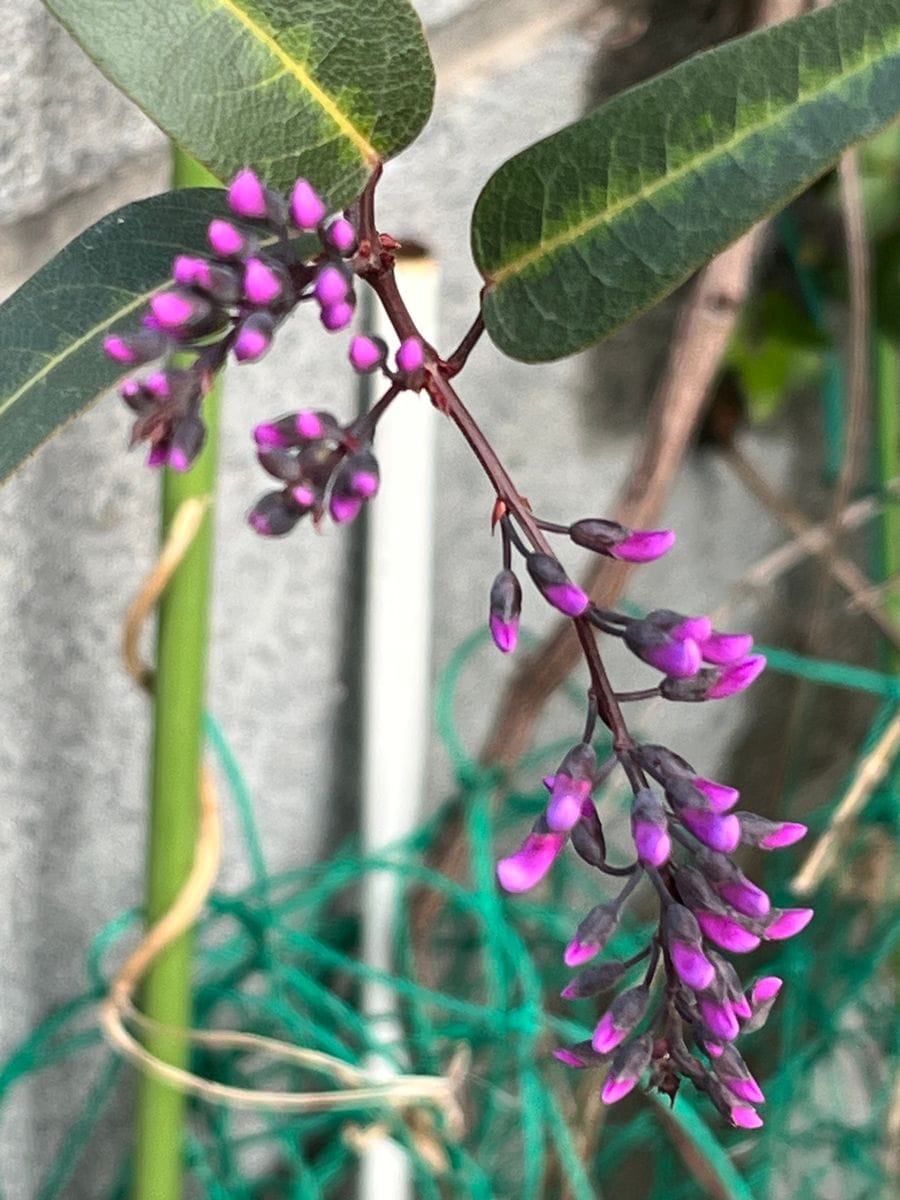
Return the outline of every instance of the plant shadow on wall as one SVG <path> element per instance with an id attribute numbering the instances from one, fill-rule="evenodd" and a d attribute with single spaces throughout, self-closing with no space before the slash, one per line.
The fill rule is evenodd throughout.
<path id="1" fill-rule="evenodd" d="M 506 354 L 527 362 L 551 361 L 592 345 L 661 299 L 731 243 L 729 270 L 742 253 L 744 291 L 757 236 L 746 232 L 821 176 L 850 145 L 876 133 L 900 111 L 900 7 L 895 0 L 848 0 L 722 45 L 612 99 L 588 116 L 517 155 L 492 174 L 473 207 L 472 249 L 484 286 L 460 345 L 439 348 L 423 337 L 396 284 L 396 244 L 375 209 L 382 164 L 413 141 L 430 112 L 434 74 L 418 21 L 404 0 L 383 0 L 374 24 L 357 1 L 272 8 L 135 3 L 111 18 L 106 4 L 56 0 L 48 4 L 100 65 L 171 137 L 229 185 L 160 197 L 121 209 L 78 239 L 0 308 L 0 344 L 10 365 L 0 404 L 0 469 L 8 472 L 113 383 L 134 415 L 133 440 L 165 474 L 171 537 L 178 537 L 172 497 L 195 501 L 208 487 L 210 392 L 227 360 L 246 367 L 262 358 L 296 309 L 338 337 L 354 323 L 359 287 L 368 287 L 396 334 L 396 350 L 364 330 L 347 336 L 350 367 L 381 381 L 380 398 L 349 424 L 313 407 L 273 416 L 253 429 L 256 457 L 271 481 L 247 517 L 259 535 L 276 539 L 328 520 L 345 526 L 378 498 L 378 423 L 401 393 L 415 392 L 454 425 L 491 484 L 499 563 L 487 600 L 491 641 L 502 654 L 516 652 L 522 606 L 546 604 L 566 619 L 560 645 L 577 647 L 580 718 L 544 778 L 547 795 L 519 797 L 521 846 L 497 862 L 498 897 L 490 864 L 491 808 L 511 751 L 460 772 L 467 800 L 450 812 L 472 840 L 472 885 L 492 955 L 479 994 L 459 999 L 469 1021 L 486 1000 L 494 1036 L 466 1034 L 483 1056 L 498 1032 L 517 1032 L 518 1056 L 504 1067 L 523 1094 L 510 1125 L 519 1123 L 523 1150 L 512 1180 L 501 1152 L 496 1187 L 480 1177 L 481 1194 L 539 1194 L 558 1171 L 580 1196 L 642 1142 L 647 1120 L 635 1117 L 612 1146 L 598 1146 L 540 1081 L 552 1067 L 541 1051 L 552 1033 L 558 1060 L 591 1078 L 590 1103 L 613 1106 L 640 1087 L 672 1103 L 673 1141 L 701 1155 L 720 1186 L 740 1195 L 745 1184 L 694 1110 L 700 1092 L 727 1136 L 745 1140 L 763 1125 L 764 1093 L 735 1041 L 764 1027 L 785 980 L 764 965 L 748 974 L 740 957 L 762 947 L 791 965 L 792 984 L 809 1000 L 808 974 L 778 945 L 806 927 L 813 909 L 792 903 L 783 875 L 773 874 L 776 901 L 733 858 L 740 845 L 767 852 L 789 847 L 807 832 L 803 822 L 737 808 L 741 794 L 666 746 L 632 733 L 631 705 L 719 702 L 750 687 L 767 663 L 749 635 L 655 603 L 646 613 L 616 602 L 627 570 L 670 552 L 675 534 L 633 515 L 660 506 L 649 481 L 663 450 L 630 480 L 630 512 L 558 523 L 527 502 L 461 395 L 466 362 L 485 334 Z M 461 1030 L 423 1015 L 436 1001 L 393 981 L 416 1054 L 397 1055 L 398 1079 L 381 1084 L 357 1064 L 374 1048 L 357 1013 L 352 1046 L 330 1037 L 315 1061 L 345 1085 L 312 1105 L 301 1081 L 279 1097 L 251 1080 L 220 1086 L 219 1100 L 282 1112 L 326 1112 L 303 1150 L 329 1178 L 345 1178 L 346 1141 L 333 1116 L 375 1108 L 383 1127 L 437 1174 L 478 1175 L 462 1137 L 455 1071 L 443 1078 L 429 1039 L 446 1052 Z M 170 1105 L 171 1083 L 202 1097 L 216 1096 L 216 1081 L 198 1076 L 163 1009 L 153 1008 L 155 963 L 148 977 L 145 1018 L 130 1004 L 133 987 L 163 946 L 169 956 L 210 888 L 214 805 L 203 787 L 199 853 L 173 868 L 165 835 L 151 851 L 150 868 L 175 888 L 147 939 L 114 980 L 105 1008 L 122 1049 L 156 1079 L 142 1094 L 135 1164 L 136 1195 L 166 1167 L 175 1181 L 181 1168 L 180 1110 Z M 325 992 L 350 1020 L 359 995 L 351 929 L 324 973 Z M 328 941 L 313 945 L 291 930 L 285 942 L 310 953 L 312 975 L 290 967 L 295 995 L 321 985 Z M 611 638 L 659 676 L 612 682 L 604 657 Z M 541 988 L 558 970 L 560 949 L 577 1017 L 544 1010 Z M 572 580 L 561 559 L 571 545 L 592 551 L 603 565 L 586 587 Z M 162 609 L 161 629 L 199 602 L 175 577 Z M 837 526 L 856 482 L 849 433 L 838 484 Z M 155 694 L 157 730 L 163 727 L 176 693 L 160 663 Z M 348 861 L 323 874 L 336 892 L 372 865 Z M 466 910 L 466 889 L 410 870 Z M 241 78 L 243 87 L 226 93 L 202 87 L 205 75 Z M 449 939 L 442 917 L 431 926 L 456 961 L 470 945 Z M 880 965 L 886 935 L 873 917 L 865 933 L 879 942 L 869 971 Z M 521 895 L 543 884 L 560 905 L 539 907 Z M 186 683 L 195 699 L 202 694 L 202 657 Z M 719 432 L 744 480 L 756 476 Z M 240 1035 L 196 1035 L 236 1050 Z M 146 1032 L 146 1047 L 124 1031 L 127 1022 Z M 692 295 L 723 268 L 716 258 Z M 571 884 L 573 859 L 591 868 Z M 196 752 L 186 782 L 197 794 Z M 501 1030 L 498 1012 L 517 1019 Z"/>

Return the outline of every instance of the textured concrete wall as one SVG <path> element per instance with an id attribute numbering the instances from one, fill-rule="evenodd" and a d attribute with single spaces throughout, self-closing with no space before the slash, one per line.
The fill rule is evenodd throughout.
<path id="1" fill-rule="evenodd" d="M 0 1051 L 15 1043 L 49 1007 L 80 988 L 84 950 L 95 929 L 141 896 L 147 709 L 126 680 L 117 658 L 122 615 L 138 579 L 153 559 L 157 482 L 125 448 L 129 421 L 116 398 L 107 398 L 56 438 L 0 492 L 0 715 Z M 354 626 L 348 606 L 356 568 L 346 533 L 301 531 L 285 542 L 266 543 L 247 530 L 242 514 L 264 485 L 247 433 L 261 417 L 309 402 L 349 412 L 353 389 L 342 363 L 346 339 L 314 336 L 298 318 L 296 338 L 285 336 L 265 364 L 229 375 L 220 489 L 210 699 L 255 795 L 264 845 L 274 869 L 315 859 L 352 823 L 353 785 L 336 763 L 336 738 L 345 731 Z M 381 196 L 382 227 L 432 246 L 442 263 L 445 346 L 453 346 L 474 315 L 478 281 L 468 252 L 468 216 L 481 183 L 504 157 L 576 116 L 596 46 L 592 35 L 571 18 L 591 6 L 559 4 L 551 13 L 533 0 L 494 5 L 434 0 L 435 52 L 442 78 L 437 109 L 421 141 L 388 170 Z M 8 289 L 80 228 L 117 204 L 164 187 L 166 162 L 163 140 L 109 87 L 34 0 L 0 0 L 5 36 L 0 53 L 0 260 Z M 634 429 L 605 433 L 600 414 L 610 404 L 637 402 L 654 380 L 634 372 L 634 343 L 615 343 L 603 360 L 588 355 L 543 368 L 510 363 L 485 342 L 462 379 L 463 393 L 534 505 L 550 519 L 600 514 L 621 480 L 635 443 Z M 746 503 L 715 466 L 698 460 L 686 469 L 670 512 L 682 540 L 670 563 L 646 569 L 635 590 L 637 600 L 702 610 L 775 538 L 767 521 L 748 523 Z M 486 595 L 499 552 L 488 536 L 489 489 L 452 428 L 440 428 L 434 667 L 485 617 Z M 28 1090 L 0 1134 L 0 1172 L 10 1200 L 33 1195 L 39 1163 L 52 1153 L 61 1114 L 78 1101 L 84 1081 L 76 1068 Z M 713 712 L 670 705 L 654 732 L 712 768 L 740 721 L 740 703 Z M 474 749 L 490 722 L 492 685 L 500 684 L 508 664 L 488 656 L 464 686 L 463 731 Z M 235 828 L 228 822 L 225 883 L 243 879 Z M 553 708 L 541 732 L 577 729 L 581 720 L 561 705 Z M 441 750 L 434 748 L 431 800 L 444 795 L 450 780 Z M 547 616 L 529 596 L 528 625 L 546 628 Z M 773 443 L 765 452 L 774 465 L 784 456 Z"/>

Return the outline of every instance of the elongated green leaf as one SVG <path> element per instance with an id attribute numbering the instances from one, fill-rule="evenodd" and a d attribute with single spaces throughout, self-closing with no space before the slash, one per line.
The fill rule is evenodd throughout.
<path id="1" fill-rule="evenodd" d="M 101 349 L 102 338 L 112 329 L 137 328 L 142 306 L 153 292 L 165 286 L 174 254 L 203 252 L 209 217 L 221 213 L 225 205 L 221 190 L 195 188 L 134 203 L 108 215 L 75 240 L 0 306 L 0 482 L 44 441 L 117 381 L 124 369 L 106 358 Z"/>
<path id="2" fill-rule="evenodd" d="M 485 186 L 473 214 L 472 239 L 474 258 L 487 283 L 483 312 L 490 337 L 509 355 L 528 361 L 552 360 L 591 344 L 654 303 L 750 226 L 785 203 L 829 167 L 845 147 L 877 131 L 900 111 L 900 0 L 840 0 L 834 6 L 717 48 L 617 97 L 591 115 L 522 152 L 502 166 Z"/>
<path id="3" fill-rule="evenodd" d="M 285 188 L 299 175 L 309 178 L 335 208 L 349 202 L 360 190 L 374 164 L 399 152 L 416 137 L 430 114 L 433 92 L 433 69 L 418 17 L 406 0 L 121 0 L 44 0 L 47 5 L 109 77 L 177 143 L 224 181 L 243 166 L 251 165 L 273 186 Z"/>

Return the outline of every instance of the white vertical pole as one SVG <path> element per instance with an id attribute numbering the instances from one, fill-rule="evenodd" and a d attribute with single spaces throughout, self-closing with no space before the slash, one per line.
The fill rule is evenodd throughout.
<path id="1" fill-rule="evenodd" d="M 435 412 L 425 394 L 398 396 L 379 424 L 374 446 L 382 481 L 377 498 L 368 508 L 363 687 L 363 842 L 366 853 L 377 852 L 414 830 L 423 789 L 430 720 L 430 634 L 431 622 Z M 389 872 L 371 872 L 365 878 L 363 896 L 363 953 L 365 962 L 383 971 L 392 970 L 392 928 L 398 888 L 396 879 Z M 362 1157 L 360 1200 L 407 1200 L 411 1193 L 407 1153 L 393 1140 L 374 1141 Z M 431 342 L 437 335 L 438 272 L 434 260 L 423 256 L 398 258 L 396 280 L 422 335 Z M 363 1007 L 385 1043 L 396 1041 L 400 1031 L 393 991 L 377 981 L 364 988 Z M 398 342 L 380 308 L 373 329 L 389 343 L 392 357 Z M 392 1071 L 382 1058 L 368 1066 Z"/>

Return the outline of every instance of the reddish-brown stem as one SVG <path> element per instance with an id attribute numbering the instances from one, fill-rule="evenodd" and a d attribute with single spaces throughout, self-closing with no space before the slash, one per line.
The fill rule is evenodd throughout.
<path id="1" fill-rule="evenodd" d="M 513 518 L 536 551 L 555 557 L 539 523 L 520 494 L 499 457 L 449 380 L 460 370 L 484 330 L 480 313 L 449 360 L 443 360 L 421 335 L 397 287 L 392 254 L 384 249 L 384 243 L 375 225 L 374 198 L 377 175 L 373 175 L 359 200 L 360 253 L 355 265 L 358 274 L 372 287 L 400 340 L 416 337 L 421 341 L 424 353 L 424 386 L 434 405 L 455 424 L 476 457 L 508 516 Z M 615 750 L 626 760 L 634 745 L 600 656 L 590 621 L 584 616 L 572 620 L 587 664 L 591 682 L 590 695 L 595 699 L 600 717 L 612 733 Z"/>

